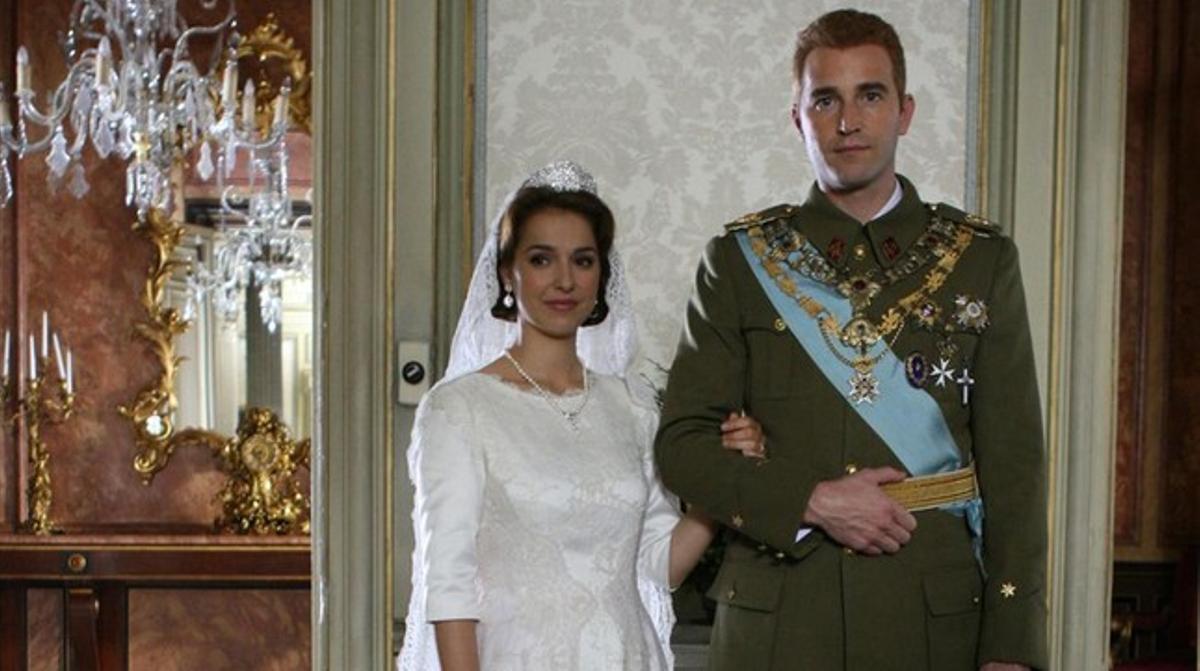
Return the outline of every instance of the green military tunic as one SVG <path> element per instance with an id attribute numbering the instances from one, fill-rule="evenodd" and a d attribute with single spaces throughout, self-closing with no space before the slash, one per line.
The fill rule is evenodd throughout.
<path id="1" fill-rule="evenodd" d="M 900 177 L 904 197 L 893 210 L 864 226 L 834 206 L 815 185 L 803 206 L 781 206 L 744 218 L 742 226 L 778 219 L 801 233 L 831 264 L 855 273 L 885 270 L 905 260 L 935 215 L 974 234 L 944 284 L 930 295 L 937 315 L 909 315 L 890 345 L 899 360 L 915 353 L 933 366 L 947 360 L 956 375 L 939 386 L 931 375 L 903 391 L 934 398 L 965 464 L 975 462 L 985 512 L 982 569 L 965 518 L 939 510 L 914 513 L 919 526 L 899 553 L 874 557 L 855 554 L 817 530 L 796 541 L 808 499 L 817 484 L 865 467 L 905 467 L 852 406 L 844 384 L 834 384 L 820 371 L 766 297 L 731 231 L 710 241 L 700 266 L 679 347 L 670 374 L 655 452 L 665 485 L 725 524 L 733 535 L 710 595 L 719 602 L 710 651 L 710 669 L 892 670 L 967 670 L 989 661 L 1011 661 L 1045 669 L 1047 523 L 1045 457 L 1032 347 L 1015 245 L 985 222 L 948 207 L 925 205 L 910 182 Z M 720 447 L 718 425 L 730 411 L 743 410 L 762 423 L 770 458 L 760 463 Z M 885 311 L 923 285 L 928 265 L 882 288 L 864 313 L 878 324 Z M 960 383 L 964 367 L 974 384 Z"/>

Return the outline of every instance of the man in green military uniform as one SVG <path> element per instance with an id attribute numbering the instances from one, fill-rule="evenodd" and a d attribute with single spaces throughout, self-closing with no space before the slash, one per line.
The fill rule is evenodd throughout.
<path id="1" fill-rule="evenodd" d="M 870 14 L 844 10 L 824 15 L 800 33 L 794 60 L 794 119 L 818 178 L 805 204 L 779 206 L 741 218 L 706 247 L 667 390 L 656 454 L 665 485 L 730 527 L 732 539 L 710 595 L 719 602 L 710 652 L 711 669 L 995 670 L 1045 668 L 1045 461 L 1032 348 L 1015 246 L 987 222 L 944 205 L 925 205 L 912 184 L 894 172 L 895 148 L 914 114 L 914 100 L 906 94 L 903 51 L 892 26 Z M 721 449 L 715 428 L 729 412 L 743 410 L 762 422 L 769 458 L 749 461 Z"/>

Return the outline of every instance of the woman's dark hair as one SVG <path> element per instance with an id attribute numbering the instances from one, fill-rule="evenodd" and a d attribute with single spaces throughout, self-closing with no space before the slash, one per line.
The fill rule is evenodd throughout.
<path id="1" fill-rule="evenodd" d="M 501 293 L 490 312 L 494 317 L 508 321 L 515 321 L 517 316 L 516 304 L 509 308 L 503 304 L 505 282 L 499 271 L 503 268 L 511 268 L 524 226 L 533 215 L 548 209 L 559 209 L 579 215 L 590 224 L 596 243 L 601 269 L 596 307 L 581 326 L 591 326 L 601 323 L 610 311 L 606 299 L 606 288 L 611 272 L 609 257 L 614 235 L 614 220 L 611 210 L 598 196 L 584 191 L 557 191 L 551 187 L 523 187 L 517 193 L 503 215 L 499 228 L 497 271 Z"/>

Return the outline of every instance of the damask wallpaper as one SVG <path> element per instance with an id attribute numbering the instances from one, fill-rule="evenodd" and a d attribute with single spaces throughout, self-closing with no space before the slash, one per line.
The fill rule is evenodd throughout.
<path id="1" fill-rule="evenodd" d="M 758 0 L 684 0 L 673 2 L 626 0 L 497 0 L 482 4 L 486 23 L 482 155 L 487 216 L 530 171 L 552 160 L 569 158 L 586 165 L 598 178 L 601 194 L 617 214 L 617 244 L 626 260 L 638 315 L 643 357 L 666 365 L 672 358 L 695 268 L 704 244 L 726 222 L 746 212 L 779 203 L 802 201 L 813 178 L 804 149 L 789 121 L 791 54 L 795 32 L 817 16 L 842 4 L 832 1 Z M 917 102 L 914 124 L 900 144 L 899 169 L 919 186 L 924 200 L 963 202 L 967 171 L 968 68 L 970 4 L 967 0 L 889 0 L 858 3 L 859 8 L 880 14 L 897 28 L 906 50 L 909 88 Z"/>

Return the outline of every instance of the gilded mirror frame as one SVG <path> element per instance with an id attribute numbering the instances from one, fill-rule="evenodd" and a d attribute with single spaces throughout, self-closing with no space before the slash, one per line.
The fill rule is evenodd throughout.
<path id="1" fill-rule="evenodd" d="M 187 230 L 174 214 L 155 209 L 133 225 L 153 246 L 154 256 L 138 299 L 145 315 L 134 327 L 137 335 L 148 343 L 158 369 L 155 378 L 129 402 L 118 406 L 117 411 L 131 422 L 136 450 L 131 465 L 144 484 L 150 485 L 158 473 L 167 467 L 176 449 L 186 446 L 206 448 L 229 479 L 220 494 L 224 511 L 215 524 L 218 529 L 242 533 L 309 533 L 309 497 L 293 495 L 301 485 L 294 479 L 296 467 L 308 468 L 309 440 L 296 441 L 273 414 L 260 408 L 248 408 L 233 437 L 203 427 L 175 427 L 179 404 L 176 389 L 178 370 L 185 359 L 177 353 L 176 340 L 193 325 L 177 308 L 166 304 L 167 287 L 171 279 L 191 266 L 176 253 Z M 288 109 L 290 126 L 312 135 L 311 94 L 312 75 L 302 51 L 295 46 L 294 39 L 283 31 L 273 13 L 237 44 L 236 59 L 255 59 L 261 64 L 279 60 L 292 89 Z M 273 115 L 272 104 L 284 83 L 271 80 L 265 66 L 257 72 L 255 113 L 259 127 L 269 127 Z M 264 478 L 276 486 L 264 487 Z M 176 190 L 183 191 L 177 178 Z"/>

